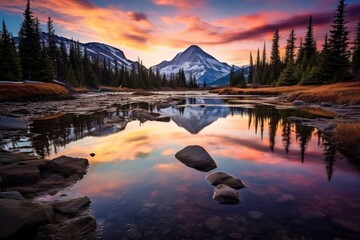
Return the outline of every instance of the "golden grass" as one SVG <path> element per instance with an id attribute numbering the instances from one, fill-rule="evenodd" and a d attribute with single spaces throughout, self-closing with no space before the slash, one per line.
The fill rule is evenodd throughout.
<path id="1" fill-rule="evenodd" d="M 57 119 L 65 115 L 65 113 L 55 113 L 57 114 L 53 114 L 41 117 L 33 118 L 30 120 L 43 121 Z"/>
<path id="2" fill-rule="evenodd" d="M 338 150 L 346 156 L 347 156 L 349 160 L 353 162 L 360 167 L 360 123 L 338 123 L 335 133 L 334 138 L 335 142 L 338 146 Z"/>
<path id="3" fill-rule="evenodd" d="M 278 95 L 283 94 L 291 101 L 296 99 L 303 100 L 307 102 L 332 102 L 336 104 L 346 104 L 353 105 L 360 104 L 360 82 L 347 82 L 343 83 L 339 83 L 319 86 L 290 86 L 276 87 L 254 88 L 245 88 L 245 89 L 230 87 L 232 88 L 223 88 L 211 90 L 212 93 L 225 94 L 247 94 L 270 95 Z"/>
<path id="4" fill-rule="evenodd" d="M 30 100 L 46 98 L 60 96 L 68 95 L 69 91 L 64 87 L 60 85 L 52 83 L 0 83 L 0 101 L 9 101 L 26 100 Z"/>

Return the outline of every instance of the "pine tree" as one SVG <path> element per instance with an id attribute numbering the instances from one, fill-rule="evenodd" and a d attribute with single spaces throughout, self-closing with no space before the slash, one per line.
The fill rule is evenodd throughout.
<path id="1" fill-rule="evenodd" d="M 287 40 L 286 50 L 285 57 L 285 62 L 286 66 L 284 70 L 282 71 L 278 80 L 277 85 L 281 86 L 285 85 L 288 86 L 297 84 L 297 79 L 294 74 L 295 70 L 294 60 L 295 42 L 296 38 L 295 37 L 294 31 L 293 29 L 290 33 L 289 37 Z"/>
<path id="2" fill-rule="evenodd" d="M 56 45 L 55 32 L 54 28 L 53 21 L 49 15 L 47 25 L 47 34 L 48 50 L 48 54 L 50 59 L 53 63 L 53 67 L 56 71 L 55 74 L 57 78 L 57 71 L 58 67 L 57 60 L 57 52 L 58 50 Z"/>
<path id="3" fill-rule="evenodd" d="M 314 38 L 312 22 L 312 16 L 310 16 L 309 19 L 309 23 L 307 29 L 307 31 L 305 37 L 305 41 L 303 46 L 304 56 L 303 54 L 304 59 L 302 59 L 302 63 L 305 68 L 310 64 L 313 64 L 314 62 L 314 57 L 315 59 L 317 49 L 316 48 L 316 42 Z"/>
<path id="4" fill-rule="evenodd" d="M 297 56 L 296 63 L 298 65 L 300 65 L 303 59 L 304 55 L 304 49 L 303 45 L 302 38 L 300 38 L 300 42 L 299 44 Z"/>
<path id="5" fill-rule="evenodd" d="M 19 52 L 23 74 L 24 79 L 31 79 L 33 74 L 33 79 L 36 80 L 37 70 L 38 70 L 41 48 L 40 39 L 38 26 L 38 22 L 33 16 L 30 6 L 30 0 L 28 0 L 26 7 L 24 14 L 23 12 L 24 19 L 19 32 Z"/>
<path id="6" fill-rule="evenodd" d="M 50 58 L 49 59 L 49 54 L 44 42 L 42 44 L 42 48 L 40 54 L 40 58 L 38 61 L 38 65 L 36 68 L 36 75 L 35 75 L 37 80 L 41 81 L 48 82 L 52 81 L 54 78 L 54 71 L 53 64 Z"/>
<path id="7" fill-rule="evenodd" d="M 355 77 L 356 81 L 360 81 L 360 19 L 359 17 L 355 30 L 355 38 L 353 47 L 352 62 L 351 64 L 352 68 L 352 72 Z"/>
<path id="8" fill-rule="evenodd" d="M 279 41 L 279 33 L 277 28 L 274 34 L 272 42 L 272 47 L 270 59 L 270 63 L 271 71 L 270 78 L 268 83 L 271 83 L 276 82 L 281 72 L 281 62 L 280 58 Z"/>
<path id="9" fill-rule="evenodd" d="M 263 50 L 262 56 L 261 69 L 261 76 L 262 76 L 260 80 L 261 80 L 261 84 L 266 84 L 267 82 L 268 74 L 267 70 L 266 55 L 266 45 L 264 41 Z"/>
<path id="10" fill-rule="evenodd" d="M 286 50 L 285 57 L 285 64 L 294 64 L 295 50 L 295 43 L 296 39 L 294 31 L 294 29 L 293 28 L 287 40 Z"/>
<path id="11" fill-rule="evenodd" d="M 329 41 L 329 57 L 327 60 L 327 62 L 331 71 L 332 80 L 336 82 L 347 80 L 351 77 L 350 67 L 350 60 L 349 62 L 350 52 L 348 47 L 349 43 L 349 33 L 346 26 L 345 14 L 346 10 L 345 9 L 347 5 L 344 0 L 339 0 L 336 12 L 333 17 L 333 24 L 331 25 L 332 29 L 330 30 Z"/>
<path id="12" fill-rule="evenodd" d="M 260 53 L 259 48 L 257 51 L 257 55 L 256 59 L 254 75 L 254 79 L 253 83 L 255 84 L 259 84 L 260 80 L 262 76 L 261 75 L 261 66 L 260 57 Z"/>
<path id="13" fill-rule="evenodd" d="M 248 81 L 248 83 L 253 83 L 254 79 L 253 80 L 254 76 L 254 67 L 253 63 L 252 52 L 250 52 L 249 68 Z"/>
<path id="14" fill-rule="evenodd" d="M 2 22 L 2 34 L 0 40 L 0 81 L 5 80 L 13 81 L 18 80 L 20 80 L 22 76 L 19 58 L 16 50 L 14 42 L 13 42 L 11 34 L 9 33 L 4 20 Z"/>

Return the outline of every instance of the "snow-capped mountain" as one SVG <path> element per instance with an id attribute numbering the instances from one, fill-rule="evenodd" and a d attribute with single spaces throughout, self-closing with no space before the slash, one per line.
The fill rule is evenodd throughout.
<path id="1" fill-rule="evenodd" d="M 84 52 L 86 48 L 88 55 L 92 58 L 98 58 L 101 62 L 105 60 L 107 64 L 110 61 L 111 66 L 114 70 L 115 64 L 115 58 L 119 69 L 123 64 L 128 70 L 132 70 L 133 65 L 137 70 L 139 65 L 138 62 L 132 61 L 126 58 L 125 54 L 120 49 L 101 43 L 93 42 L 88 43 L 79 43 L 81 52 Z M 59 36 L 55 35 L 56 43 L 57 47 L 60 47 L 62 40 L 69 54 L 71 44 L 75 41 L 74 40 Z M 46 33 L 42 32 L 41 35 L 41 40 L 47 43 L 47 38 L 48 38 Z M 19 38 L 15 36 L 14 40 L 17 45 L 19 41 Z"/>
<path id="2" fill-rule="evenodd" d="M 212 82 L 229 74 L 231 67 L 226 63 L 219 62 L 217 59 L 205 52 L 199 47 L 195 45 L 192 45 L 183 52 L 178 53 L 171 61 L 164 61 L 159 64 L 152 67 L 154 71 L 158 68 L 161 74 L 165 74 L 168 78 L 172 73 L 174 74 L 178 73 L 181 68 L 184 70 L 186 78 L 190 80 L 190 75 L 194 76 L 199 84 L 202 85 L 205 81 L 207 86 L 212 85 Z"/>

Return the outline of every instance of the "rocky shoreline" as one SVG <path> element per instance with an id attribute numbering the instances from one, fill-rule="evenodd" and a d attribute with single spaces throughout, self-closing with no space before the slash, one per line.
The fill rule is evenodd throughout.
<path id="1" fill-rule="evenodd" d="M 87 159 L 62 156 L 51 160 L 41 159 L 39 157 L 22 153 L 17 153 L 0 150 L 0 239 L 97 239 L 101 231 L 89 209 L 91 201 L 87 196 L 73 198 L 65 194 L 61 196 L 61 200 L 57 200 L 50 202 L 42 203 L 34 198 L 38 196 L 54 195 L 59 191 L 73 185 L 86 174 L 89 163 Z M 28 124 L 33 120 L 44 120 L 55 119 L 65 114 L 70 113 L 81 115 L 86 115 L 103 111 L 112 112 L 120 105 L 128 105 L 145 102 L 163 107 L 176 103 L 179 99 L 163 95 L 135 94 L 137 95 L 109 93 L 105 94 L 82 94 L 70 99 L 59 101 L 29 102 L 6 102 L 0 103 L 0 140 L 26 136 Z M 131 115 L 127 117 L 107 117 L 102 131 L 112 133 L 123 130 L 129 121 L 138 120 L 142 123 L 146 121 L 159 121 L 168 122 L 171 118 L 139 108 L 131 110 Z"/>
<path id="2" fill-rule="evenodd" d="M 44 160 L 37 157 L 19 153 L 15 153 L 4 151 L 0 151 L 0 220 L 1 224 L 0 233 L 0 239 L 59 239 L 60 236 L 63 239 L 95 239 L 97 234 L 96 220 L 91 215 L 88 210 L 91 201 L 87 196 L 75 198 L 64 196 L 63 200 L 46 203 L 41 203 L 34 200 L 34 197 L 47 194 L 52 195 L 56 194 L 59 190 L 71 186 L 81 179 L 86 173 L 89 163 L 87 159 L 81 158 L 73 158 L 65 156 L 61 156 L 52 160 Z"/>

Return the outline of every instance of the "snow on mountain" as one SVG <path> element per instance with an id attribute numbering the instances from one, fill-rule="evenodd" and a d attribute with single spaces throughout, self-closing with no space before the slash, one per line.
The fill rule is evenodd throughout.
<path id="1" fill-rule="evenodd" d="M 201 86 L 205 81 L 208 86 L 218 79 L 223 77 L 229 74 L 231 67 L 226 63 L 220 62 L 212 56 L 205 52 L 199 47 L 195 45 L 192 45 L 183 52 L 178 53 L 171 61 L 164 61 L 159 64 L 152 67 L 154 71 L 158 68 L 161 74 L 165 74 L 168 78 L 172 73 L 174 74 L 178 73 L 181 68 L 184 70 L 186 78 L 189 79 L 191 74 L 196 78 L 197 81 Z"/>
<path id="2" fill-rule="evenodd" d="M 106 64 L 110 61 L 111 66 L 114 70 L 115 64 L 115 58 L 119 69 L 123 64 L 128 70 L 132 70 L 133 64 L 137 70 L 139 65 L 138 62 L 132 61 L 126 58 L 125 54 L 120 49 L 101 43 L 93 42 L 88 43 L 79 43 L 81 52 L 84 52 L 86 49 L 89 56 L 94 59 L 98 57 L 101 62 L 105 60 Z M 57 47 L 60 47 L 62 41 L 63 41 L 68 53 L 70 52 L 70 46 L 74 41 L 70 39 L 63 37 L 55 35 L 56 43 Z M 47 34 L 43 32 L 41 34 L 41 40 L 47 44 Z M 15 36 L 14 40 L 17 45 L 19 41 L 19 38 Z"/>

